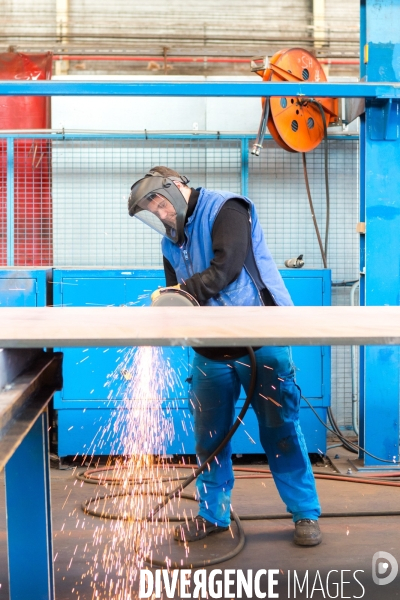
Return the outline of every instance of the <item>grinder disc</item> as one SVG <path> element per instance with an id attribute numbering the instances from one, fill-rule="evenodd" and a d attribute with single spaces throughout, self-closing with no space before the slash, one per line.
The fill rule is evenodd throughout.
<path id="1" fill-rule="evenodd" d="M 199 304 L 195 298 L 185 291 L 174 288 L 164 288 L 160 290 L 159 295 L 152 302 L 152 306 L 158 306 L 156 307 L 167 306 L 199 306 Z"/>

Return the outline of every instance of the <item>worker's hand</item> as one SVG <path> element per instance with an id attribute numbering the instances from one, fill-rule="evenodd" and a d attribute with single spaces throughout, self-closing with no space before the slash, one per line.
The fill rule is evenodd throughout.
<path id="1" fill-rule="evenodd" d="M 165 287 L 160 287 L 151 294 L 151 301 L 154 302 L 163 291 L 169 289 L 176 289 L 180 290 L 181 288 L 180 284 L 177 284 L 177 285 Z"/>

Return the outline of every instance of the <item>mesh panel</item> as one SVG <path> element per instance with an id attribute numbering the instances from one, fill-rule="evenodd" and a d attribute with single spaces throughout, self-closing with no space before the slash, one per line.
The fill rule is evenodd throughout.
<path id="1" fill-rule="evenodd" d="M 240 141 L 225 141 L 179 140 L 149 140 L 145 141 L 95 140 L 93 141 L 53 142 L 53 199 L 54 221 L 54 265 L 59 266 L 119 266 L 129 265 L 158 266 L 162 263 L 160 249 L 161 236 L 136 219 L 128 217 L 127 202 L 131 185 L 153 166 L 166 165 L 187 176 L 193 187 L 204 186 L 227 189 L 240 193 Z"/>
<path id="2" fill-rule="evenodd" d="M 249 196 L 254 200 L 266 237 L 268 245 L 277 264 L 282 266 L 285 260 L 303 253 L 306 267 L 324 268 L 315 232 L 305 186 L 301 154 L 288 153 L 277 147 L 273 141 L 264 142 L 264 148 L 259 158 L 249 156 Z M 359 277 L 359 235 L 355 233 L 355 226 L 359 219 L 358 168 L 358 140 L 332 140 L 328 141 L 328 164 L 330 196 L 330 218 L 328 242 L 328 267 L 332 269 L 332 281 L 356 281 Z M 331 382 L 332 408 L 339 426 L 346 427 L 351 426 L 352 396 L 350 346 L 332 346 L 332 378 Z M 324 172 L 324 149 L 323 144 L 307 155 L 307 168 L 314 207 L 321 235 L 324 240 L 326 217 L 326 200 Z M 350 305 L 350 287 L 333 286 L 332 291 L 332 305 Z"/>
<path id="3" fill-rule="evenodd" d="M 51 191 L 51 142 L 46 140 L 19 140 L 14 141 L 14 260 L 15 266 L 24 265 L 51 265 L 53 261 L 52 248 L 52 214 Z"/>
<path id="4" fill-rule="evenodd" d="M 306 267 L 323 268 L 322 261 L 312 219 L 306 191 L 301 154 L 287 152 L 277 147 L 274 141 L 264 142 L 264 148 L 259 158 L 250 155 L 249 162 L 249 196 L 254 200 L 266 237 L 268 245 L 278 265 L 283 265 L 285 259 L 303 254 Z M 358 251 L 359 238 L 355 231 L 358 215 L 358 142 L 353 140 L 328 140 L 328 166 L 331 207 L 328 243 L 328 267 L 332 269 L 332 280 L 351 280 L 358 279 L 359 258 Z M 326 200 L 324 170 L 324 150 L 322 144 L 312 152 L 307 154 L 307 168 L 313 203 L 321 235 L 324 240 L 326 217 Z"/>
<path id="5" fill-rule="evenodd" d="M 0 265 L 7 265 L 7 141 L 3 139 L 4 140 L 0 140 Z"/>

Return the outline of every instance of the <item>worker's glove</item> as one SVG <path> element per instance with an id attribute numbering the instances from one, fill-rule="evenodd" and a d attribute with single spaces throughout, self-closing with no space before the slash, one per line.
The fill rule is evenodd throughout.
<path id="1" fill-rule="evenodd" d="M 154 302 L 160 295 L 164 290 L 173 289 L 175 289 L 180 290 L 181 288 L 180 284 L 177 284 L 177 285 L 165 287 L 160 287 L 151 294 L 151 301 Z"/>

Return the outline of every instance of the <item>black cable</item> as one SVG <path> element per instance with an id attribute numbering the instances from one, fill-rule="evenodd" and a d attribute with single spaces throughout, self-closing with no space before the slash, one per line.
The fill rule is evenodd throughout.
<path id="1" fill-rule="evenodd" d="M 324 247 L 326 260 L 327 259 L 328 241 L 329 230 L 330 210 L 330 194 L 329 189 L 328 166 L 328 139 L 326 119 L 322 104 L 315 100 L 310 100 L 311 103 L 316 104 L 319 109 L 321 116 L 323 124 L 324 132 L 324 155 L 325 177 L 326 201 L 326 218 L 325 239 L 325 243 Z"/>
<path id="2" fill-rule="evenodd" d="M 320 250 L 324 268 L 327 268 L 327 261 L 319 229 L 314 209 L 310 188 L 309 184 L 307 168 L 306 159 L 306 154 L 303 152 L 302 154 L 304 175 L 307 193 L 308 198 L 312 217 L 314 226 L 316 233 Z"/>
<path id="3" fill-rule="evenodd" d="M 353 280 L 345 280 L 338 282 L 340 281 L 332 281 L 331 284 L 332 287 L 345 287 L 350 286 L 360 281 L 358 280 L 360 279 L 357 279 Z"/>
<path id="4" fill-rule="evenodd" d="M 329 187 L 328 164 L 328 142 L 326 118 L 321 104 L 315 100 L 310 99 L 304 102 L 304 104 L 309 103 L 316 104 L 321 114 L 324 131 L 324 155 L 325 177 L 326 201 L 326 215 L 325 238 L 323 245 L 314 209 L 309 183 L 306 160 L 306 153 L 302 153 L 304 175 L 307 193 L 312 217 L 324 266 L 324 268 L 327 268 L 327 262 L 328 240 L 329 232 L 330 210 L 330 196 Z"/>
<path id="5" fill-rule="evenodd" d="M 331 407 L 328 407 L 327 413 L 329 421 L 333 429 L 337 436 L 341 437 L 341 433 L 338 425 L 334 417 Z M 354 448 L 354 447 L 350 445 L 351 443 L 346 438 L 346 441 L 342 441 L 342 445 L 348 450 L 351 452 L 358 454 L 358 450 Z"/>
<path id="6" fill-rule="evenodd" d="M 229 552 L 221 556 L 209 559 L 198 561 L 187 561 L 171 562 L 169 566 L 175 569 L 191 568 L 193 569 L 218 564 L 229 560 L 238 555 L 243 549 L 245 542 L 245 536 L 243 528 L 240 521 L 240 517 L 231 509 L 230 514 L 230 519 L 236 523 L 239 535 L 239 540 L 235 547 Z M 105 513 L 99 512 L 94 509 L 90 509 L 90 503 L 94 501 L 106 500 L 110 498 L 121 497 L 131 495 L 129 492 L 121 492 L 112 495 L 107 494 L 86 500 L 82 505 L 85 513 L 98 517 L 113 520 L 123 520 L 133 522 L 142 522 L 150 519 L 146 518 L 134 518 L 116 513 Z M 165 560 L 160 561 L 153 558 L 150 560 L 145 560 L 146 563 L 153 567 L 153 566 L 165 568 L 166 565 Z M 167 521 L 176 523 L 186 522 L 186 518 L 174 517 L 169 517 Z M 188 500 L 197 501 L 195 496 L 181 493 L 179 498 Z"/>
<path id="7" fill-rule="evenodd" d="M 345 441 L 348 445 L 349 443 L 353 448 L 357 449 L 356 452 L 360 450 L 369 456 L 381 462 L 382 462 L 394 465 L 400 464 L 400 461 L 393 461 L 381 458 L 376 456 L 369 452 L 365 449 L 357 444 L 348 440 L 341 434 L 327 426 L 315 410 L 311 403 L 302 394 L 300 398 L 303 398 L 312 410 L 318 419 L 327 430 L 334 434 L 338 436 L 341 441 Z"/>

